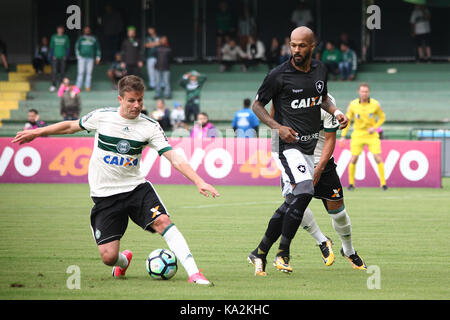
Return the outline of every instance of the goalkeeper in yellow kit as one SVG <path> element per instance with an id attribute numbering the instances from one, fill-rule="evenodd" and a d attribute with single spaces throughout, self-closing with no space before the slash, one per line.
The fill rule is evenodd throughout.
<path id="1" fill-rule="evenodd" d="M 381 155 L 381 143 L 377 129 L 385 122 L 385 115 L 377 100 L 370 97 L 370 89 L 368 83 L 361 83 L 358 90 L 359 98 L 351 101 L 346 114 L 349 120 L 349 124 L 353 121 L 354 130 L 351 136 L 351 140 L 350 147 L 352 156 L 349 168 L 349 183 L 348 190 L 354 190 L 355 181 L 355 171 L 357 160 L 366 144 L 369 150 L 373 155 L 377 164 L 380 181 L 380 186 L 383 190 L 387 190 L 384 174 L 384 164 Z M 341 132 L 340 144 L 344 148 L 346 135 L 350 126 L 350 124 Z"/>

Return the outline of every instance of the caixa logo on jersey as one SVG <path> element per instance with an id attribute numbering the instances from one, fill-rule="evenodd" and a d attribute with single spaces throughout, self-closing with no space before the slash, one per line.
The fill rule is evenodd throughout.
<path id="1" fill-rule="evenodd" d="M 120 166 L 128 167 L 137 166 L 139 161 L 139 159 L 138 158 L 128 157 L 124 157 L 116 156 L 106 155 L 103 159 L 106 164 Z"/>
<path id="2" fill-rule="evenodd" d="M 315 97 L 311 97 L 300 99 L 296 99 L 291 102 L 291 107 L 294 109 L 304 108 L 311 107 L 322 104 L 322 96 L 317 96 Z"/>

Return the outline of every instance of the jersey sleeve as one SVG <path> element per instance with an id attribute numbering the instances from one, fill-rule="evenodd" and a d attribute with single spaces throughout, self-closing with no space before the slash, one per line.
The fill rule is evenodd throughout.
<path id="1" fill-rule="evenodd" d="M 270 72 L 265 78 L 262 84 L 258 90 L 255 99 L 256 100 L 260 102 L 265 106 L 273 97 L 277 95 L 281 89 L 281 80 L 278 73 L 274 71 Z"/>
<path id="2" fill-rule="evenodd" d="M 335 117 L 335 116 L 323 110 L 321 110 L 323 115 L 324 131 L 327 132 L 335 132 L 337 131 L 339 127 L 339 123 Z M 328 98 L 335 106 L 336 104 L 335 98 L 332 95 L 328 93 Z"/>
<path id="3" fill-rule="evenodd" d="M 160 156 L 165 152 L 172 149 L 171 145 L 169 143 L 168 139 L 160 125 L 156 123 L 151 136 L 148 142 L 149 142 L 149 146 L 157 151 Z"/>
<path id="4" fill-rule="evenodd" d="M 88 131 L 88 132 L 92 131 L 97 130 L 100 117 L 100 110 L 102 109 L 99 109 L 92 111 L 79 119 L 79 126 L 84 130 Z"/>

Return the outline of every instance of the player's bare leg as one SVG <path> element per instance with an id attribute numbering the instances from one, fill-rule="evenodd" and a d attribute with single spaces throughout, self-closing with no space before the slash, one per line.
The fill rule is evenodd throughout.
<path id="1" fill-rule="evenodd" d="M 212 285 L 199 270 L 191 253 L 186 241 L 181 233 L 166 214 L 162 214 L 151 224 L 151 228 L 163 237 L 170 249 L 175 255 L 182 265 L 188 274 L 189 278 L 188 282 L 205 285 Z"/>
<path id="2" fill-rule="evenodd" d="M 125 273 L 132 259 L 132 254 L 130 250 L 126 250 L 121 253 L 119 253 L 120 244 L 120 240 L 115 240 L 105 244 L 98 245 L 98 247 L 103 263 L 109 266 L 113 266 L 112 275 L 117 278 L 125 275 Z"/>
<path id="3" fill-rule="evenodd" d="M 342 243 L 341 254 L 343 256 L 351 263 L 353 268 L 358 269 L 366 269 L 366 266 L 363 260 L 357 253 L 353 247 L 352 242 L 352 230 L 350 217 L 347 214 L 343 200 L 333 201 L 326 200 L 325 202 L 326 208 L 328 212 L 332 219 L 332 223 L 333 227 L 337 233 Z"/>
<path id="4" fill-rule="evenodd" d="M 373 154 L 374 158 L 377 164 L 380 181 L 380 186 L 382 189 L 383 190 L 387 190 L 388 188 L 386 185 L 386 183 L 384 171 L 384 163 L 382 159 L 381 154 Z"/>
<path id="5" fill-rule="evenodd" d="M 360 155 L 352 155 L 350 163 L 348 169 L 349 179 L 349 183 L 348 190 L 351 191 L 355 189 L 354 184 L 355 186 L 355 180 L 356 164 L 358 160 L 359 156 Z"/>

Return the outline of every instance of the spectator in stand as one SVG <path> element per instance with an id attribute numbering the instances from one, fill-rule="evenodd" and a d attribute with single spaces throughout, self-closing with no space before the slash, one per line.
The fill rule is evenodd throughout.
<path id="1" fill-rule="evenodd" d="M 217 131 L 213 124 L 209 122 L 208 114 L 204 112 L 200 112 L 197 117 L 197 120 L 191 132 L 191 138 L 197 138 L 195 139 L 202 138 L 212 138 L 217 137 L 218 132 Z"/>
<path id="2" fill-rule="evenodd" d="M 0 59 L 3 66 L 6 72 L 9 72 L 9 67 L 7 59 L 7 47 L 5 43 L 0 39 Z"/>
<path id="3" fill-rule="evenodd" d="M 123 66 L 127 71 L 127 75 L 133 75 L 140 76 L 140 70 L 143 65 L 143 55 L 141 49 L 141 45 L 139 41 L 136 37 L 136 30 L 134 26 L 129 26 L 127 30 L 127 38 L 122 41 L 121 51 L 123 62 L 122 61 Z"/>
<path id="4" fill-rule="evenodd" d="M 250 10 L 247 3 L 244 3 L 241 14 L 238 21 L 238 32 L 239 44 L 241 48 L 246 48 L 247 46 L 248 39 L 252 34 L 256 34 L 256 22 L 254 17 L 250 12 Z"/>
<path id="5" fill-rule="evenodd" d="M 79 117 L 81 109 L 81 100 L 79 95 L 79 91 L 75 90 L 76 86 L 69 86 L 69 89 L 65 91 L 60 99 L 60 113 L 64 120 L 77 120 Z"/>
<path id="6" fill-rule="evenodd" d="M 334 80 L 336 80 L 339 73 L 339 64 L 341 60 L 341 52 L 334 46 L 333 42 L 329 41 L 326 42 L 326 47 L 322 54 L 322 60 L 326 66 L 329 74 L 331 75 Z"/>
<path id="7" fill-rule="evenodd" d="M 284 42 L 281 48 L 280 59 L 280 64 L 290 59 L 291 55 L 290 40 L 290 38 L 289 37 L 285 37 L 284 40 Z"/>
<path id="8" fill-rule="evenodd" d="M 410 19 L 411 29 L 411 33 L 416 43 L 417 50 L 418 56 L 420 61 L 431 61 L 431 55 L 430 38 L 431 32 L 430 21 L 431 15 L 429 10 L 422 5 L 416 5 L 411 15 Z M 425 56 L 424 53 L 424 46 L 425 48 Z"/>
<path id="9" fill-rule="evenodd" d="M 120 47 L 120 36 L 124 27 L 123 21 L 120 13 L 109 4 L 105 6 L 105 12 L 101 20 L 101 24 L 103 27 L 103 33 L 104 37 L 103 40 L 104 44 L 105 58 L 106 61 L 110 62 L 114 61 L 114 57 L 115 53 L 119 51 Z"/>
<path id="10" fill-rule="evenodd" d="M 50 48 L 49 59 L 52 64 L 52 83 L 50 88 L 50 92 L 54 92 L 56 90 L 56 86 L 61 83 L 65 73 L 66 69 L 66 62 L 69 57 L 70 51 L 70 41 L 68 36 L 64 32 L 64 25 L 57 26 L 57 33 L 53 35 L 50 40 Z"/>
<path id="11" fill-rule="evenodd" d="M 154 27 L 149 27 L 147 31 L 148 33 L 146 37 L 145 46 L 146 59 L 147 67 L 147 71 L 149 79 L 149 89 L 153 91 L 156 87 L 156 76 L 155 65 L 157 61 L 156 53 L 156 49 L 160 44 L 159 38 Z"/>
<path id="12" fill-rule="evenodd" d="M 40 120 L 40 117 L 38 111 L 35 109 L 31 109 L 29 110 L 28 111 L 28 121 L 25 123 L 24 130 L 33 129 L 46 126 L 46 124 L 44 121 Z"/>
<path id="13" fill-rule="evenodd" d="M 298 27 L 305 26 L 311 29 L 314 29 L 313 25 L 314 19 L 313 21 L 313 16 L 311 11 L 307 6 L 304 1 L 299 1 L 299 2 L 296 8 L 292 13 L 291 17 L 291 21 L 294 26 L 294 28 Z"/>
<path id="14" fill-rule="evenodd" d="M 186 125 L 196 120 L 198 115 L 200 111 L 200 96 L 201 90 L 203 86 L 207 79 L 206 75 L 200 73 L 194 70 L 185 73 L 179 81 L 179 85 L 184 88 L 186 92 L 185 115 L 185 121 Z M 192 120 L 190 119 L 193 115 Z"/>
<path id="15" fill-rule="evenodd" d="M 246 49 L 246 56 L 245 67 L 244 71 L 246 71 L 248 67 L 256 65 L 263 62 L 265 59 L 265 54 L 266 56 L 264 43 L 255 36 L 249 36 L 248 41 Z"/>
<path id="16" fill-rule="evenodd" d="M 271 44 L 266 57 L 267 63 L 269 70 L 273 69 L 275 67 L 280 64 L 281 52 L 281 51 L 278 39 L 274 36 L 271 41 Z"/>
<path id="17" fill-rule="evenodd" d="M 348 33 L 344 32 L 343 31 L 340 35 L 339 40 L 339 46 L 340 48 L 340 44 L 344 43 L 345 44 L 351 49 L 354 50 L 356 49 L 356 45 L 354 44 L 353 40 L 350 39 Z"/>
<path id="18" fill-rule="evenodd" d="M 339 71 L 341 78 L 342 81 L 350 80 L 350 81 L 355 79 L 357 67 L 357 57 L 355 52 L 351 49 L 350 49 L 346 43 L 341 43 L 340 47 L 341 53 L 341 60 L 339 63 Z"/>
<path id="19" fill-rule="evenodd" d="M 57 95 L 61 98 L 66 91 L 70 90 L 78 94 L 80 93 L 80 89 L 75 85 L 71 85 L 70 83 L 70 79 L 66 77 L 65 77 L 62 82 L 58 90 Z"/>
<path id="20" fill-rule="evenodd" d="M 221 49 L 224 43 L 225 37 L 230 37 L 234 36 L 235 30 L 235 24 L 233 16 L 230 10 L 226 1 L 223 0 L 219 2 L 219 10 L 216 15 L 216 24 L 217 46 L 217 55 L 220 62 L 222 57 L 222 53 Z"/>
<path id="21" fill-rule="evenodd" d="M 246 58 L 246 54 L 242 50 L 236 43 L 235 39 L 230 38 L 228 42 L 223 46 L 222 51 L 222 59 L 220 67 L 220 72 L 228 71 L 234 64 L 241 63 L 241 70 L 245 72 L 246 68 L 242 60 Z"/>
<path id="22" fill-rule="evenodd" d="M 156 49 L 156 53 L 157 61 L 155 67 L 156 73 L 156 80 L 155 99 L 159 99 L 162 95 L 162 89 L 164 86 L 164 99 L 171 99 L 170 73 L 171 48 L 170 48 L 167 36 L 162 36 L 160 39 L 160 45 Z"/>
<path id="23" fill-rule="evenodd" d="M 117 85 L 120 79 L 126 76 L 126 70 L 124 67 L 124 63 L 123 65 L 121 55 L 120 53 L 116 53 L 115 58 L 115 60 L 111 65 L 107 72 L 107 77 L 111 80 L 113 87 L 114 91 L 118 89 Z"/>
<path id="24" fill-rule="evenodd" d="M 157 120 L 163 130 L 166 131 L 171 130 L 170 110 L 167 108 L 163 99 L 158 99 L 156 102 L 156 110 L 151 113 L 151 117 L 156 120 Z"/>
<path id="25" fill-rule="evenodd" d="M 257 135 L 259 124 L 259 119 L 250 108 L 251 104 L 251 100 L 247 98 L 243 102 L 244 107 L 240 110 L 235 113 L 233 119 L 232 123 L 232 127 L 236 134 L 237 138 L 252 138 L 257 137 Z"/>
<path id="26" fill-rule="evenodd" d="M 174 130 L 179 128 L 182 127 L 185 120 L 185 113 L 183 109 L 182 104 L 176 101 L 174 103 L 174 108 L 170 114 L 171 124 Z"/>
<path id="27" fill-rule="evenodd" d="M 44 36 L 44 37 L 41 38 L 41 42 L 40 43 L 37 47 L 35 53 L 32 63 L 35 70 L 38 74 L 42 74 L 45 65 L 49 65 L 49 61 L 48 57 L 49 53 L 49 47 L 48 38 Z"/>
<path id="28" fill-rule="evenodd" d="M 320 61 L 321 59 L 322 54 L 324 50 L 324 42 L 322 41 L 317 41 L 314 49 L 312 55 L 313 53 L 313 58 Z"/>
<path id="29" fill-rule="evenodd" d="M 96 37 L 91 34 L 91 29 L 89 26 L 85 26 L 83 30 L 83 34 L 77 41 L 75 45 L 75 49 L 76 55 L 78 62 L 78 72 L 76 84 L 81 89 L 83 85 L 83 80 L 85 80 L 84 85 L 85 89 L 88 93 L 91 89 L 92 72 L 94 67 L 94 61 L 98 65 L 101 59 L 101 50 L 100 45 Z"/>

